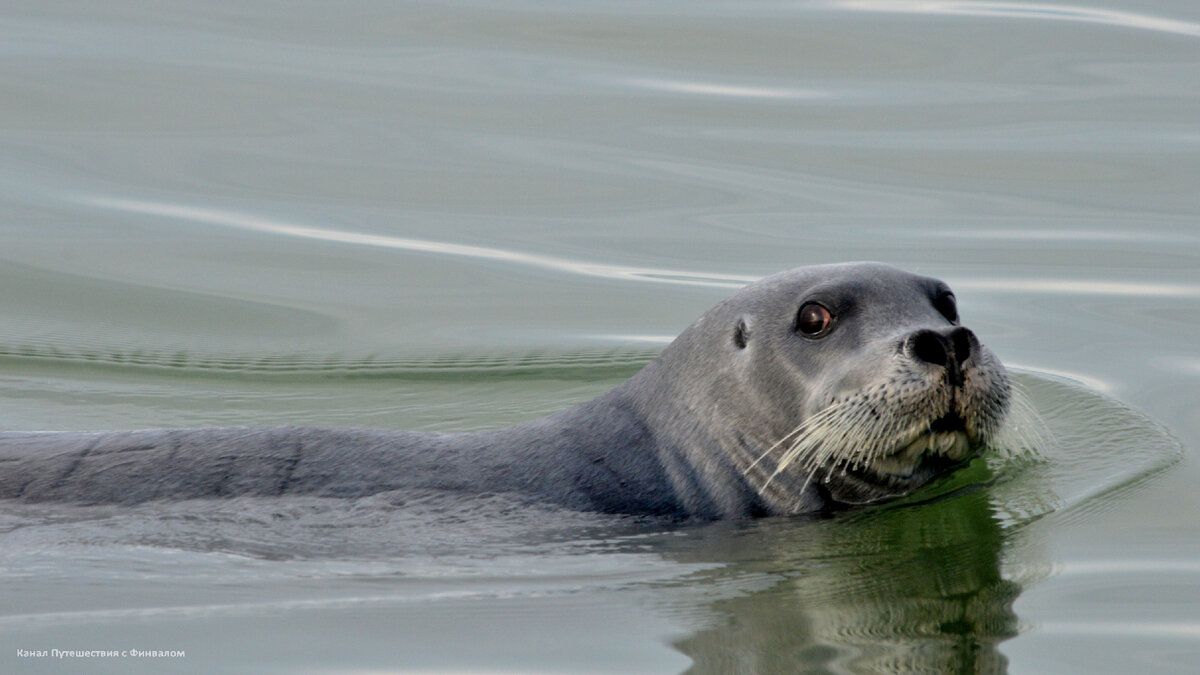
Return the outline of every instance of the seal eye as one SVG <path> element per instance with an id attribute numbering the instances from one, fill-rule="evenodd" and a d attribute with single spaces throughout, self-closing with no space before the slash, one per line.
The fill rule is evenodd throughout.
<path id="1" fill-rule="evenodd" d="M 956 324 L 959 320 L 957 309 L 955 296 L 950 293 L 944 293 L 936 298 L 933 303 L 935 309 L 940 313 L 952 324 Z"/>
<path id="2" fill-rule="evenodd" d="M 833 315 L 827 308 L 815 302 L 810 302 L 802 305 L 797 315 L 796 324 L 796 330 L 807 337 L 821 337 L 828 331 L 833 322 Z"/>

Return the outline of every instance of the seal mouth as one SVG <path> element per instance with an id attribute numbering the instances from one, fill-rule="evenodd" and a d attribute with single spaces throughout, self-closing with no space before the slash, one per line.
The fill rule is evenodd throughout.
<path id="1" fill-rule="evenodd" d="M 849 506 L 861 506 L 885 501 L 902 495 L 960 467 L 975 454 L 977 447 L 965 431 L 934 431 L 932 424 L 928 430 L 923 431 L 894 451 L 867 464 L 846 466 L 828 475 L 823 483 L 829 499 L 834 503 Z"/>
<path id="2" fill-rule="evenodd" d="M 951 410 L 929 424 L 929 430 L 932 432 L 965 432 L 966 428 L 965 421 L 958 412 Z"/>
<path id="3" fill-rule="evenodd" d="M 911 479 L 930 470 L 948 469 L 969 458 L 972 453 L 972 444 L 965 431 L 945 432 L 930 432 L 921 434 L 891 454 L 878 458 L 869 467 L 875 474 L 891 479 Z"/>
<path id="4" fill-rule="evenodd" d="M 885 377 L 884 384 L 835 398 L 807 417 L 801 425 L 772 445 L 751 464 L 751 468 L 783 448 L 761 489 L 766 491 L 773 480 L 797 463 L 801 469 L 791 474 L 802 483 L 787 482 L 777 490 L 785 498 L 799 486 L 799 491 L 828 505 L 865 505 L 895 498 L 959 469 L 982 452 L 1006 407 L 1008 388 L 1001 372 L 995 381 L 982 382 L 977 372 L 971 369 L 962 388 L 950 388 L 941 380 L 931 382 L 917 378 Z"/>
<path id="5" fill-rule="evenodd" d="M 872 472 L 890 481 L 920 478 L 938 474 L 950 469 L 971 457 L 976 444 L 967 432 L 965 421 L 957 412 L 950 411 L 929 423 L 926 430 L 898 446 L 896 450 L 875 460 L 870 466 Z"/>

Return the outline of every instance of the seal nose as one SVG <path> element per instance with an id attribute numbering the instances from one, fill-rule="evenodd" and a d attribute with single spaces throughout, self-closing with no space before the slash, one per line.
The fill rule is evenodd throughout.
<path id="1" fill-rule="evenodd" d="M 964 327 L 956 327 L 949 332 L 948 336 L 953 348 L 953 352 L 957 365 L 961 368 L 964 363 L 970 358 L 977 347 L 978 342 L 972 331 Z"/>
<path id="2" fill-rule="evenodd" d="M 918 330 L 908 336 L 904 343 L 904 350 L 910 357 L 923 362 L 946 368 L 949 377 L 957 384 L 961 383 L 961 371 L 964 364 L 976 349 L 977 339 L 969 329 L 962 327 L 954 327 L 944 332 L 927 329 Z"/>
<path id="3" fill-rule="evenodd" d="M 948 353 L 951 348 L 949 342 L 935 331 L 925 329 L 915 332 L 907 338 L 905 346 L 906 353 L 913 358 L 933 365 L 944 366 L 948 364 Z"/>

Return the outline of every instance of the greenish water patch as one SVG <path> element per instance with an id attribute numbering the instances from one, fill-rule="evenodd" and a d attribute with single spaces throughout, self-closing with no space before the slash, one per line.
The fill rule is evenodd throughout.
<path id="1" fill-rule="evenodd" d="M 1021 584 L 1003 576 L 1002 566 L 1007 534 L 993 516 L 986 489 L 906 508 L 872 509 L 826 520 L 770 519 L 736 528 L 718 526 L 681 545 L 679 559 L 691 563 L 721 559 L 727 563 L 718 569 L 698 571 L 689 581 L 697 586 L 738 588 L 705 608 L 706 615 L 719 617 L 675 645 L 694 660 L 693 673 L 752 672 L 998 672 L 1007 664 L 998 644 L 1018 634 L 1019 624 L 1011 604 L 1021 591 Z"/>

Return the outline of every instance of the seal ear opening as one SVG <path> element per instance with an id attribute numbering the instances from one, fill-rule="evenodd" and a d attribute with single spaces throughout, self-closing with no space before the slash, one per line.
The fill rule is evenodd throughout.
<path id="1" fill-rule="evenodd" d="M 735 326 L 733 338 L 734 344 L 740 349 L 745 349 L 747 345 L 749 337 L 749 330 L 744 319 L 739 319 Z"/>

